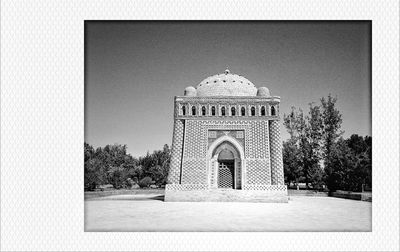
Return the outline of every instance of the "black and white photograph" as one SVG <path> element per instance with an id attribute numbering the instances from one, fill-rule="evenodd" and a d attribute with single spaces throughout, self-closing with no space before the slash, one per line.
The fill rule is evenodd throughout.
<path id="1" fill-rule="evenodd" d="M 400 2 L 396 0 L 261 0 L 243 1 L 221 0 L 99 0 L 81 1 L 27 0 L 21 1 L 1 0 L 0 8 L 0 251 L 336 251 L 400 251 L 399 229 L 400 185 L 399 111 L 400 87 Z"/>
<path id="2" fill-rule="evenodd" d="M 371 44 L 371 22 L 367 21 L 171 21 L 85 21 L 85 140 L 84 149 L 85 231 L 357 231 L 371 231 L 372 189 Z"/>

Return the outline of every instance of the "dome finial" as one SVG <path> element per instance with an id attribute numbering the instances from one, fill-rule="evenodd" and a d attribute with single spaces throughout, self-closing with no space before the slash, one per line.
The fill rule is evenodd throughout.
<path id="1" fill-rule="evenodd" d="M 229 74 L 230 73 L 230 69 L 229 71 L 228 66 L 225 71 L 225 74 Z"/>

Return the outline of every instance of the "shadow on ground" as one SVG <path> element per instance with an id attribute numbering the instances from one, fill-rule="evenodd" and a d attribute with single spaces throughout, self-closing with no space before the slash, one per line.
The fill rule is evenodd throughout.
<path id="1" fill-rule="evenodd" d="M 153 200 L 164 201 L 165 200 L 165 196 L 163 195 L 158 195 L 160 196 L 156 196 L 148 198 L 149 200 Z M 147 199 L 142 199 L 145 200 Z"/>
<path id="2" fill-rule="evenodd" d="M 165 198 L 163 194 L 125 194 L 121 195 L 114 195 L 98 197 L 94 197 L 85 199 L 85 201 L 107 201 L 111 200 L 118 201 L 154 201 L 152 200 L 159 201 L 164 201 L 164 197 Z"/>

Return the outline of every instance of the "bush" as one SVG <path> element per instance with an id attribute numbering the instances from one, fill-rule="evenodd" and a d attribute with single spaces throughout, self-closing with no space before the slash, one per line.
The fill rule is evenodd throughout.
<path id="1" fill-rule="evenodd" d="M 152 178 L 148 177 L 145 177 L 138 182 L 140 183 L 138 183 L 141 188 L 147 188 L 151 183 L 152 185 Z"/>
<path id="2" fill-rule="evenodd" d="M 135 184 L 133 180 L 131 178 L 127 178 L 126 183 L 129 188 L 133 186 Z"/>

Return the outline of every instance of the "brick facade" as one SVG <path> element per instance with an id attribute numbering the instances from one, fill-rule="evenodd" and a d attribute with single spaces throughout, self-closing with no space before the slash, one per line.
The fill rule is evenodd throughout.
<path id="1" fill-rule="evenodd" d="M 240 192 L 240 196 L 236 197 L 238 201 L 243 201 L 242 195 L 257 195 L 257 197 L 272 195 L 281 199 L 275 202 L 287 202 L 287 193 L 283 179 L 282 146 L 280 136 L 279 106 L 280 98 L 275 96 L 269 96 L 269 91 L 262 90 L 265 96 L 256 96 L 257 88 L 243 77 L 238 78 L 227 73 L 223 75 L 218 75 L 207 78 L 196 89 L 192 87 L 185 89 L 185 96 L 175 97 L 174 112 L 174 124 L 171 163 L 166 190 L 167 200 L 179 201 L 180 196 L 182 201 L 195 201 L 192 195 L 201 195 L 202 199 L 207 199 L 207 193 L 212 193 L 213 189 L 215 195 L 221 195 L 216 199 L 220 199 L 227 195 L 233 199 L 235 192 L 248 190 L 265 191 L 270 193 L 248 193 Z M 223 190 L 217 186 L 223 184 L 223 179 L 231 177 L 234 179 L 229 182 L 232 192 L 220 194 L 214 190 Z M 232 160 L 220 160 L 219 152 L 232 153 Z M 240 92 L 232 95 L 238 85 L 242 88 Z M 176 193 L 180 191 L 190 191 L 194 194 L 186 193 Z M 221 170 L 225 172 L 223 176 L 217 176 Z M 232 168 L 223 168 L 230 163 Z M 260 201 L 269 202 L 268 198 Z M 210 83 L 214 86 L 207 88 Z M 218 96 L 211 96 L 216 92 Z M 194 193 L 199 190 L 204 192 Z"/>

